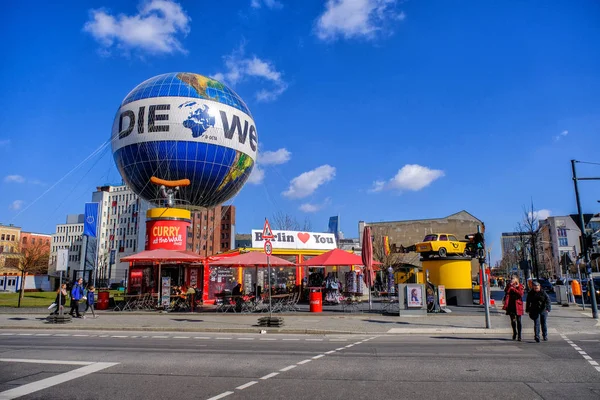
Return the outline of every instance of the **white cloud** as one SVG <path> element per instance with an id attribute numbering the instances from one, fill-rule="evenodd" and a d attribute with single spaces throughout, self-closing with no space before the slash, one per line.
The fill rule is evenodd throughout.
<path id="1" fill-rule="evenodd" d="M 283 79 L 282 75 L 271 62 L 260 59 L 254 55 L 250 57 L 246 57 L 243 43 L 239 49 L 224 57 L 226 70 L 225 72 L 219 72 L 213 75 L 214 79 L 233 85 L 248 78 L 256 78 L 269 83 L 269 88 L 264 88 L 258 91 L 255 96 L 258 101 L 271 101 L 276 99 L 287 89 L 288 85 Z"/>
<path id="2" fill-rule="evenodd" d="M 304 203 L 298 208 L 302 211 L 308 213 L 314 213 L 324 208 L 331 203 L 330 198 L 326 198 L 323 203 L 317 204 L 308 203 Z"/>
<path id="3" fill-rule="evenodd" d="M 165 0 L 151 0 L 140 5 L 138 14 L 130 16 L 122 14 L 114 16 L 102 9 L 90 10 L 90 20 L 85 23 L 83 30 L 91 34 L 101 46 L 101 54 L 109 55 L 111 48 L 115 47 L 124 51 L 137 50 L 152 54 L 168 54 L 176 52 L 187 53 L 178 38 L 181 36 L 185 37 L 190 31 L 190 18 L 177 2 Z"/>
<path id="4" fill-rule="evenodd" d="M 262 165 L 277 165 L 285 163 L 289 161 L 291 157 L 291 153 L 285 148 L 282 148 L 275 151 L 269 151 L 259 152 L 258 157 L 258 162 Z"/>
<path id="5" fill-rule="evenodd" d="M 379 180 L 374 182 L 370 192 L 379 192 L 385 189 L 418 191 L 430 185 L 434 181 L 444 176 L 444 172 L 441 170 L 437 170 L 415 164 L 407 164 L 400 169 L 396 175 L 387 182 Z"/>
<path id="6" fill-rule="evenodd" d="M 4 140 L 0 140 L 0 147 L 4 147 L 10 145 L 11 142 L 10 139 L 2 139 Z"/>
<path id="7" fill-rule="evenodd" d="M 559 141 L 561 138 L 566 137 L 569 133 L 569 131 L 567 130 L 563 130 L 560 134 L 555 136 L 554 139 L 555 141 Z"/>
<path id="8" fill-rule="evenodd" d="M 16 211 L 21 209 L 23 205 L 23 200 L 15 200 L 9 205 L 9 209 L 15 210 Z"/>
<path id="9" fill-rule="evenodd" d="M 336 169 L 329 165 L 323 165 L 313 170 L 305 172 L 291 180 L 288 190 L 282 193 L 285 196 L 291 198 L 303 198 L 312 194 L 318 187 L 327 182 L 332 180 L 335 177 Z"/>
<path id="10" fill-rule="evenodd" d="M 251 184 L 259 184 L 263 182 L 264 181 L 265 173 L 263 169 L 262 169 L 257 165 L 255 165 L 249 177 L 247 182 Z"/>
<path id="11" fill-rule="evenodd" d="M 25 182 L 25 178 L 23 176 L 19 175 L 9 175 L 4 178 L 4 182 L 7 183 L 23 183 Z"/>
<path id="12" fill-rule="evenodd" d="M 276 0 L 251 0 L 251 7 L 254 8 L 261 8 L 263 5 L 271 9 L 279 9 L 283 7 L 283 5 L 280 1 Z"/>
<path id="13" fill-rule="evenodd" d="M 538 220 L 539 221 L 547 219 L 551 214 L 551 210 L 545 209 L 540 209 L 542 210 L 534 211 L 533 213 L 533 218 Z M 531 212 L 528 213 L 529 218 L 531 218 L 532 216 Z"/>
<path id="14" fill-rule="evenodd" d="M 377 33 L 384 31 L 389 24 L 395 21 L 400 21 L 405 19 L 405 13 L 394 10 L 398 0 L 328 0 L 325 6 L 325 11 L 317 18 L 316 33 L 319 38 L 323 40 L 334 40 L 341 36 L 346 39 L 355 38 L 362 38 L 371 39 L 376 37 Z"/>

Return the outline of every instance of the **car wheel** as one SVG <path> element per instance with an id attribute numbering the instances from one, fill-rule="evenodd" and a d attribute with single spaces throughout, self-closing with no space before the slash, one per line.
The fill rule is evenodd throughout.
<path id="1" fill-rule="evenodd" d="M 445 248 L 441 247 L 438 251 L 439 256 L 441 257 L 445 257 L 447 256 L 447 252 Z"/>

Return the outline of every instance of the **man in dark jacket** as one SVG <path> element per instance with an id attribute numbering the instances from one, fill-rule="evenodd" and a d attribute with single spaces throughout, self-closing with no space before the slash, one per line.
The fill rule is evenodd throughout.
<path id="1" fill-rule="evenodd" d="M 73 316 L 75 311 L 77 318 L 83 318 L 79 310 L 79 302 L 83 296 L 83 279 L 79 278 L 77 282 L 73 286 L 71 290 L 71 308 L 69 314 Z"/>
<path id="2" fill-rule="evenodd" d="M 535 281 L 533 284 L 532 288 L 528 293 L 526 303 L 526 311 L 534 322 L 534 329 L 535 341 L 539 343 L 540 341 L 540 324 L 541 326 L 543 341 L 548 341 L 547 326 L 547 318 L 548 314 L 551 310 L 551 302 L 549 297 L 544 290 L 542 290 L 539 282 Z"/>

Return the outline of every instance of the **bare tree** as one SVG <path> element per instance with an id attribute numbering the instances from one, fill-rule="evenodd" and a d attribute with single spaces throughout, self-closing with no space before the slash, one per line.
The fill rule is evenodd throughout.
<path id="1" fill-rule="evenodd" d="M 536 278 L 539 278 L 538 263 L 537 246 L 539 242 L 539 237 L 540 233 L 539 228 L 539 222 L 532 203 L 530 211 L 524 205 L 523 209 L 524 215 L 522 222 L 517 223 L 516 233 L 517 232 L 519 236 L 520 248 L 519 250 L 521 261 L 527 261 L 527 253 L 529 253 L 531 260 L 533 273 Z"/>
<path id="2" fill-rule="evenodd" d="M 312 231 L 312 223 L 308 217 L 305 218 L 302 226 L 295 217 L 281 211 L 279 211 L 273 214 L 272 221 L 272 228 L 278 230 L 284 230 L 297 231 L 301 230 L 306 231 Z"/>
<path id="3" fill-rule="evenodd" d="M 50 248 L 49 244 L 41 240 L 26 246 L 20 245 L 17 251 L 18 252 L 12 259 L 12 264 L 21 274 L 21 279 L 20 292 L 18 300 L 18 307 L 20 307 L 22 298 L 24 297 L 25 280 L 26 274 L 40 274 L 47 273 L 48 271 Z"/>

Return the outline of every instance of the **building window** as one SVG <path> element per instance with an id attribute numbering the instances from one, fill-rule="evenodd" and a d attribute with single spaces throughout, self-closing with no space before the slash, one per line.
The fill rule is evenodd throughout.
<path id="1" fill-rule="evenodd" d="M 564 247 L 568 246 L 568 239 L 566 238 L 560 237 L 559 240 L 559 246 Z"/>
<path id="2" fill-rule="evenodd" d="M 563 228 L 559 228 L 558 227 L 557 232 L 558 237 L 567 237 L 567 229 Z"/>

